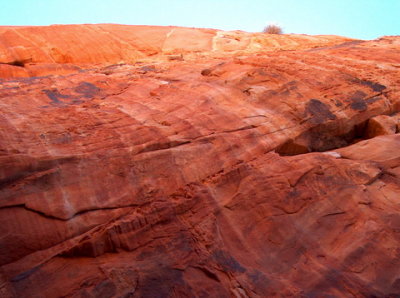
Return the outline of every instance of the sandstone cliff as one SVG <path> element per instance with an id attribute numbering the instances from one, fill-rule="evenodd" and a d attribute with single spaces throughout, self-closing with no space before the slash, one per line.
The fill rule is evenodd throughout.
<path id="1" fill-rule="evenodd" d="M 395 297 L 400 294 L 400 56 L 400 37 L 386 37 L 373 41 L 352 40 L 336 36 L 276 35 L 169 27 L 102 25 L 73 25 L 41 27 L 0 27 L 0 219 L 0 297 L 329 297 Z"/>

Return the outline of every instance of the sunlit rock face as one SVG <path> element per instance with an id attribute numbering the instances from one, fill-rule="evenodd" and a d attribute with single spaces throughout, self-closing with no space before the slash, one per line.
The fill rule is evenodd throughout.
<path id="1" fill-rule="evenodd" d="M 41 27 L 0 27 L 0 205 L 0 297 L 373 297 L 397 297 L 400 291 L 400 37 L 386 37 L 373 41 L 352 40 L 335 36 L 279 35 L 168 27 L 105 25 L 72 25 Z"/>

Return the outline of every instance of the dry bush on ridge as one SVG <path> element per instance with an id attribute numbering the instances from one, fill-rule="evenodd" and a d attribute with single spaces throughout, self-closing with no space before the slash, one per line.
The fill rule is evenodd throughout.
<path id="1" fill-rule="evenodd" d="M 269 25 L 264 28 L 263 32 L 269 34 L 282 34 L 283 32 L 282 28 L 280 26 L 276 25 Z"/>

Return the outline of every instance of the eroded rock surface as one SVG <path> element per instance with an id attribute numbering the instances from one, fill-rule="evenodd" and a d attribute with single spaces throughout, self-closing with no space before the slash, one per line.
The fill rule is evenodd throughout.
<path id="1" fill-rule="evenodd" d="M 0 31 L 0 140 L 0 297 L 326 297 L 396 297 L 400 292 L 400 139 L 398 127 L 400 104 L 400 37 L 387 37 L 374 41 L 356 41 L 338 37 L 282 36 L 181 28 L 99 25 L 0 28 Z M 396 123 L 395 129 L 371 135 L 378 118 L 379 123 Z"/>

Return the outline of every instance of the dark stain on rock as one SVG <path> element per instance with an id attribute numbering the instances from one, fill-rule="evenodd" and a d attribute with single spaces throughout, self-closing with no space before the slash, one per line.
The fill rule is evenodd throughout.
<path id="1" fill-rule="evenodd" d="M 365 111 L 367 108 L 367 104 L 363 101 L 355 101 L 351 104 L 351 108 L 354 110 L 361 111 Z"/>
<path id="2" fill-rule="evenodd" d="M 344 260 L 343 265 L 346 271 L 348 271 L 356 273 L 360 273 L 364 271 L 368 264 L 368 263 L 365 259 L 368 254 L 368 246 L 366 247 L 359 247 L 350 253 Z"/>
<path id="3" fill-rule="evenodd" d="M 11 282 L 16 282 L 29 278 L 29 276 L 38 271 L 42 267 L 40 264 L 39 266 L 33 267 L 33 268 L 23 272 L 16 276 L 11 279 Z"/>
<path id="4" fill-rule="evenodd" d="M 53 104 L 58 105 L 63 105 L 65 104 L 70 105 L 74 105 L 83 103 L 85 101 L 81 98 L 88 99 L 92 99 L 101 92 L 101 89 L 91 83 L 85 82 L 81 82 L 78 86 L 73 89 L 67 89 L 74 92 L 72 94 L 68 94 L 62 93 L 56 89 L 51 89 L 53 90 L 48 89 L 42 90 L 52 102 Z"/>
<path id="5" fill-rule="evenodd" d="M 378 83 L 376 83 L 369 81 L 362 81 L 362 84 L 367 86 L 371 88 L 373 91 L 378 92 L 382 92 L 385 88 L 386 90 L 386 86 L 382 85 Z"/>
<path id="6" fill-rule="evenodd" d="M 337 297 L 336 292 L 339 291 L 343 293 L 348 293 L 349 289 L 353 289 L 354 292 L 359 294 L 360 297 L 388 297 L 380 292 L 376 291 L 373 286 L 362 282 L 356 279 L 351 279 L 349 278 L 338 270 L 333 269 L 329 269 L 324 272 L 320 279 L 313 287 L 310 291 L 304 292 L 302 297 L 316 298 L 319 297 Z"/>
<path id="7" fill-rule="evenodd" d="M 365 111 L 368 108 L 367 105 L 366 101 L 363 99 L 367 96 L 366 95 L 364 92 L 360 91 L 356 91 L 350 98 L 351 103 L 350 106 L 353 110 L 361 111 Z"/>
<path id="8" fill-rule="evenodd" d="M 108 298 L 115 297 L 117 290 L 116 286 L 111 282 L 112 281 L 106 280 L 96 285 L 92 292 L 93 293 L 93 297 L 101 297 Z"/>
<path id="9" fill-rule="evenodd" d="M 70 95 L 66 95 L 62 94 L 57 90 L 49 90 L 45 89 L 47 90 L 42 90 L 54 104 L 63 104 L 64 102 L 59 99 L 69 99 L 74 98 Z"/>
<path id="10" fill-rule="evenodd" d="M 202 69 L 201 74 L 203 76 L 210 76 L 212 74 L 212 70 L 208 68 L 203 70 Z"/>
<path id="11" fill-rule="evenodd" d="M 94 97 L 95 96 L 100 92 L 100 88 L 99 88 L 93 84 L 88 82 L 82 82 L 74 89 L 76 93 L 82 94 L 84 97 L 89 99 Z"/>
<path id="12" fill-rule="evenodd" d="M 280 88 L 276 91 L 278 91 L 280 96 L 284 96 L 285 97 L 289 96 L 292 92 L 292 91 L 296 91 L 298 89 L 297 82 L 295 81 L 291 81 L 287 83 L 286 83 Z"/>
<path id="13" fill-rule="evenodd" d="M 311 115 L 311 119 L 310 122 L 316 124 L 320 124 L 325 122 L 328 120 L 335 120 L 337 117 L 330 111 L 330 107 L 317 99 L 312 99 L 307 103 L 305 111 L 306 115 Z"/>
<path id="14" fill-rule="evenodd" d="M 370 88 L 375 92 L 382 92 L 387 87 L 381 84 L 377 83 L 367 80 L 363 80 L 356 78 L 352 80 L 353 82 L 361 85 L 366 86 Z"/>
<path id="15" fill-rule="evenodd" d="M 278 94 L 278 92 L 274 90 L 268 90 L 264 92 L 263 91 L 262 97 L 259 99 L 263 100 L 267 100 L 271 97 L 277 96 Z"/>
<path id="16" fill-rule="evenodd" d="M 330 46 L 315 48 L 308 50 L 307 51 L 307 52 L 311 52 L 327 50 L 333 49 L 346 48 L 353 48 L 359 44 L 366 42 L 367 41 L 348 41 L 350 42 L 345 42 L 334 46 Z"/>
<path id="17" fill-rule="evenodd" d="M 382 99 L 382 97 L 376 96 L 377 97 L 373 97 L 365 100 L 367 104 L 371 104 Z"/>
<path id="18" fill-rule="evenodd" d="M 156 298 L 171 297 L 170 295 L 174 290 L 180 286 L 184 285 L 183 277 L 181 271 L 162 266 L 155 268 L 150 272 L 146 272 L 139 282 L 140 287 L 137 292 L 139 292 L 137 297 L 152 297 Z"/>
<path id="19" fill-rule="evenodd" d="M 240 263 L 230 255 L 222 250 L 218 250 L 213 253 L 213 257 L 218 264 L 222 267 L 225 272 L 237 272 L 242 273 L 246 271 L 246 269 L 240 265 Z"/>
<path id="20" fill-rule="evenodd" d="M 267 278 L 265 274 L 258 270 L 253 270 L 246 274 L 249 279 L 255 287 L 257 292 L 266 293 L 268 292 L 268 288 L 270 287 L 272 283 L 270 279 Z"/>
<path id="21" fill-rule="evenodd" d="M 395 290 L 400 292 L 400 278 L 397 278 L 392 284 L 392 288 Z"/>
<path id="22" fill-rule="evenodd" d="M 139 68 L 137 72 L 140 74 L 145 74 L 149 72 L 156 72 L 157 70 L 155 66 L 151 65 L 146 65 L 148 66 L 143 66 Z"/>
<path id="23" fill-rule="evenodd" d="M 336 108 L 337 107 L 339 107 L 343 106 L 343 103 L 342 102 L 338 100 L 334 100 Z"/>
<path id="24" fill-rule="evenodd" d="M 310 132 L 310 138 L 311 140 L 309 144 L 310 151 L 321 152 L 343 147 L 348 145 L 348 143 L 344 137 L 340 136 L 333 136 L 329 134 L 319 132 L 315 131 L 317 132 Z"/>
<path id="25" fill-rule="evenodd" d="M 155 66 L 151 65 L 149 66 L 144 66 L 139 69 L 146 72 L 152 72 L 156 71 L 156 70 Z"/>
<path id="26" fill-rule="evenodd" d="M 346 47 L 353 46 L 363 43 L 367 42 L 365 41 L 360 40 L 356 40 L 354 41 L 350 41 L 341 43 L 341 44 L 330 47 L 333 49 L 342 48 Z"/>
<path id="27" fill-rule="evenodd" d="M 359 90 L 357 91 L 352 95 L 350 99 L 353 100 L 363 99 L 368 95 L 362 91 Z"/>
<path id="28" fill-rule="evenodd" d="M 284 87 L 288 89 L 289 90 L 296 90 L 298 89 L 297 82 L 293 80 L 294 81 L 291 81 L 285 84 Z"/>
<path id="29" fill-rule="evenodd" d="M 290 95 L 290 91 L 287 89 L 283 90 L 281 93 L 280 91 L 280 95 L 286 97 Z"/>

